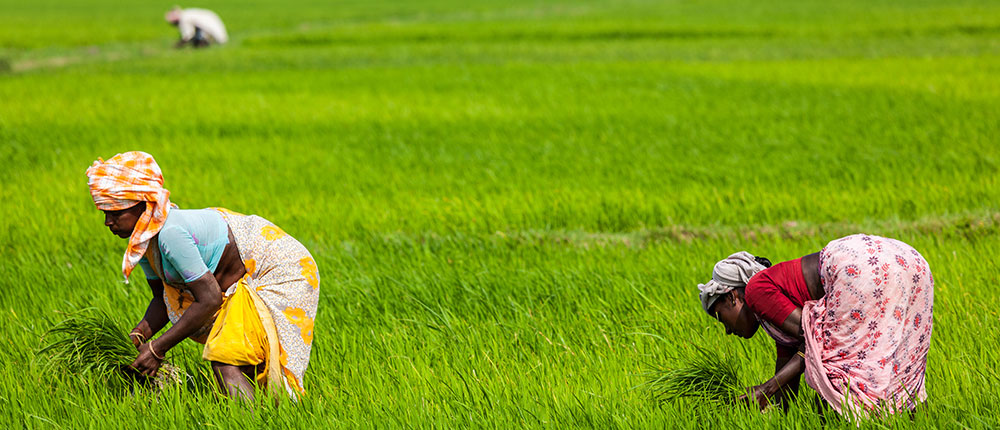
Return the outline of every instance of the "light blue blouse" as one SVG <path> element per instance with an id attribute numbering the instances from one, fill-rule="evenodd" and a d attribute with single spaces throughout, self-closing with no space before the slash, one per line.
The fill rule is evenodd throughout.
<path id="1" fill-rule="evenodd" d="M 158 235 L 158 242 L 164 275 L 168 284 L 180 284 L 190 282 L 216 269 L 226 246 L 229 242 L 228 233 L 228 226 L 222 216 L 217 211 L 210 209 L 187 210 L 181 209 L 171 209 L 163 226 Z M 147 279 L 159 279 L 145 256 L 139 262 Z"/>

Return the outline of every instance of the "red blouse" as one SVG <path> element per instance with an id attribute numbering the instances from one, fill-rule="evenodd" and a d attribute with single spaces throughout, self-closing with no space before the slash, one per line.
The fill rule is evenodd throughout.
<path id="1" fill-rule="evenodd" d="M 802 270 L 801 258 L 779 263 L 756 274 L 749 281 L 745 290 L 745 302 L 755 314 L 765 319 L 776 327 L 780 326 L 796 307 L 802 307 L 806 301 L 812 300 L 809 295 Z"/>

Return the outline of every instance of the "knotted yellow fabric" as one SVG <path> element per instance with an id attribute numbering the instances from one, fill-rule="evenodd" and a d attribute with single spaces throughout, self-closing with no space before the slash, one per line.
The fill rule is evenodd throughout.
<path id="1" fill-rule="evenodd" d="M 225 298 L 216 316 L 215 321 L 205 343 L 202 355 L 203 359 L 238 366 L 266 364 L 256 376 L 257 383 L 262 384 L 269 380 L 281 381 L 281 375 L 278 365 L 278 354 L 277 341 L 277 332 L 267 307 L 260 300 L 247 286 L 245 278 L 239 281 L 233 293 Z M 274 343 L 268 339 L 275 339 Z"/>

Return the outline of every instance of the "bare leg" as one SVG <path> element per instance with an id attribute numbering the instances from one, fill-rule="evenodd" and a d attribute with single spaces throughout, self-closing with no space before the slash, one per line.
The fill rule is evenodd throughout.
<path id="1" fill-rule="evenodd" d="M 240 398 L 253 404 L 254 398 L 254 388 L 250 381 L 252 380 L 254 370 L 254 366 L 238 366 L 212 361 L 212 368 L 219 386 L 223 393 L 233 398 Z"/>

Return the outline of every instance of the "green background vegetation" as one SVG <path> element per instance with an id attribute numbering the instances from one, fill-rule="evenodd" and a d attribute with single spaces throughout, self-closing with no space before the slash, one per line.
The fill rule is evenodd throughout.
<path id="1" fill-rule="evenodd" d="M 859 231 L 896 237 L 921 250 L 936 276 L 935 327 L 927 374 L 928 408 L 915 417 L 864 425 L 875 427 L 1000 427 L 1000 258 L 1000 183 L 1000 3 L 987 1 L 565 1 L 204 1 L 225 19 L 233 41 L 226 47 L 198 51 L 170 49 L 177 33 L 161 19 L 170 3 L 110 1 L 0 0 L 4 21 L 0 41 L 0 427 L 252 427 L 557 427 L 781 428 L 854 425 L 815 412 L 810 388 L 788 412 L 761 414 L 686 403 L 659 405 L 643 385 L 649 374 L 693 353 L 693 344 L 739 356 L 745 384 L 763 382 L 773 371 L 773 343 L 763 332 L 747 343 L 730 337 L 701 310 L 695 293 L 716 260 L 740 249 L 781 261 L 817 251 L 830 240 Z M 93 307 L 113 312 L 129 324 L 140 319 L 149 295 L 140 272 L 125 286 L 118 275 L 124 242 L 108 232 L 89 198 L 84 171 L 94 159 L 129 150 L 146 150 L 159 160 L 174 202 L 185 208 L 220 206 L 268 218 L 302 241 L 318 260 L 323 285 L 305 400 L 250 412 L 202 390 L 179 388 L 157 396 L 116 396 L 94 381 L 43 372 L 35 357 L 42 333 L 63 317 L 56 312 Z M 169 353 L 178 362 L 196 362 L 201 350 L 189 341 Z"/>

